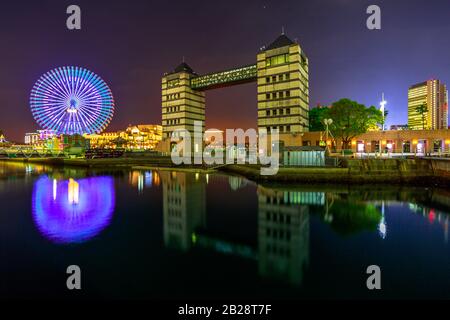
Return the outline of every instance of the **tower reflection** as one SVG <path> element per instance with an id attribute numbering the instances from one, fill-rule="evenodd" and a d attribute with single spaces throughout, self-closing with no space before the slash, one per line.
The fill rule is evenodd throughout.
<path id="1" fill-rule="evenodd" d="M 160 172 L 163 188 L 163 202 L 164 242 L 166 247 L 173 248 L 183 251 L 188 251 L 196 247 L 215 251 L 222 254 L 238 256 L 244 259 L 257 261 L 260 276 L 289 283 L 296 286 L 301 285 L 303 278 L 303 273 L 309 262 L 309 205 L 323 206 L 325 199 L 324 193 L 318 192 L 290 192 L 271 189 L 258 186 L 257 190 L 258 202 L 258 220 L 254 227 L 258 229 L 256 245 L 247 243 L 241 243 L 229 238 L 234 232 L 225 232 L 221 235 L 210 231 L 214 228 L 206 225 L 206 176 L 198 174 L 188 174 L 181 172 Z M 236 177 L 229 181 L 231 190 L 237 190 L 246 186 L 247 181 L 239 181 L 240 177 Z"/>
<path id="2" fill-rule="evenodd" d="M 292 192 L 270 189 L 259 186 L 257 190 L 258 198 L 258 240 L 259 272 L 261 276 L 273 278 L 288 282 L 294 285 L 301 285 L 303 278 L 303 273 L 309 262 L 309 244 L 310 236 L 308 199 L 319 199 L 318 203 L 311 204 L 322 204 L 320 200 L 323 199 L 323 193 L 299 192 Z"/>
<path id="3" fill-rule="evenodd" d="M 105 176 L 99 177 L 93 177 L 77 179 L 61 180 L 52 179 L 46 176 L 43 176 L 35 182 L 33 191 L 32 204 L 32 210 L 33 218 L 41 234 L 52 242 L 64 244 L 73 243 L 82 243 L 92 238 L 100 233 L 110 222 L 115 206 L 115 194 L 113 178 Z"/>
<path id="4" fill-rule="evenodd" d="M 195 243 L 195 230 L 205 225 L 206 207 L 205 189 L 206 183 L 204 175 L 194 175 L 181 172 L 175 172 L 161 171 L 160 175 L 163 185 L 163 207 L 164 229 L 164 242 L 167 247 L 175 248 L 184 251 L 188 251 L 191 247 L 192 243 Z"/>

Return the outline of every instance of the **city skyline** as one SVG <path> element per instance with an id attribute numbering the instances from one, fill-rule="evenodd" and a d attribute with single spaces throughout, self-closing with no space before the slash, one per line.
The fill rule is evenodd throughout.
<path id="1" fill-rule="evenodd" d="M 0 174 L 1 230 L 0 301 L 9 306 L 49 303 L 92 306 L 97 302 L 104 315 L 105 303 L 126 301 L 127 314 L 141 303 L 150 317 L 187 319 L 248 317 L 284 319 L 303 315 L 308 307 L 317 312 L 318 303 L 338 302 L 349 313 L 345 301 L 385 302 L 450 300 L 449 254 L 450 188 L 450 128 L 448 120 L 448 86 L 450 82 L 450 22 L 450 0 L 249 0 L 245 1 L 169 0 L 17 0 L 4 2 L 0 14 L 0 112 Z"/>
<path id="2" fill-rule="evenodd" d="M 0 126 L 10 140 L 21 141 L 25 132 L 39 129 L 29 110 L 29 92 L 40 75 L 52 68 L 71 64 L 89 68 L 103 78 L 110 86 L 117 103 L 117 111 L 107 131 L 113 131 L 133 123 L 161 123 L 160 79 L 165 72 L 169 72 L 184 59 L 195 70 L 203 74 L 253 62 L 259 48 L 270 43 L 280 34 L 283 26 L 287 35 L 301 44 L 310 59 L 310 107 L 329 104 L 343 97 L 347 97 L 368 105 L 378 106 L 382 92 L 385 92 L 389 114 L 386 125 L 407 123 L 407 92 L 409 85 L 433 78 L 439 79 L 444 83 L 450 83 L 449 62 L 444 57 L 450 46 L 450 42 L 443 37 L 438 43 L 433 40 L 446 30 L 444 15 L 450 4 L 440 1 L 440 5 L 427 6 L 425 1 L 378 2 L 382 12 L 382 30 L 368 30 L 365 25 L 368 15 L 364 12 L 370 2 L 352 3 L 348 1 L 296 2 L 287 1 L 282 3 L 255 1 L 236 4 L 212 4 L 202 1 L 197 2 L 202 8 L 202 14 L 195 13 L 195 5 L 175 2 L 151 4 L 139 0 L 132 6 L 114 2 L 99 1 L 95 3 L 80 1 L 84 21 L 82 31 L 70 31 L 65 28 L 65 4 L 52 1 L 25 5 L 20 2 L 6 4 L 0 18 L 8 27 L 0 33 L 10 47 L 0 54 L 0 62 L 4 72 L 0 75 L 2 115 Z M 256 84 L 248 84 L 209 93 L 205 128 L 256 127 L 257 117 Z M 179 23 L 164 24 L 168 21 L 181 21 L 190 16 L 196 17 L 189 20 L 188 26 L 180 29 Z M 412 39 L 421 39 L 421 44 L 410 51 Z M 22 14 L 20 19 L 11 19 L 19 10 Z M 42 34 L 50 35 L 42 40 Z M 242 116 L 235 118 L 237 111 Z M 411 25 L 409 21 L 420 21 Z"/>

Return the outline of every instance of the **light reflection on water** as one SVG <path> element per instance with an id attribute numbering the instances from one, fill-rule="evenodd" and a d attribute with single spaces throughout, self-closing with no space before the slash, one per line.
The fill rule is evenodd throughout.
<path id="1" fill-rule="evenodd" d="M 333 186 L 259 185 L 237 176 L 169 171 L 136 170 L 112 172 L 101 172 L 83 169 L 58 169 L 41 166 L 20 166 L 15 164 L 10 171 L 0 166 L 0 173 L 7 172 L 8 183 L 22 179 L 32 183 L 32 219 L 41 236 L 56 244 L 79 244 L 80 251 L 88 243 L 97 243 L 100 252 L 111 245 L 111 237 L 103 237 L 107 228 L 119 244 L 128 243 L 126 247 L 105 260 L 103 267 L 109 268 L 119 258 L 128 257 L 128 250 L 139 252 L 137 258 L 124 267 L 132 278 L 136 265 L 147 260 L 167 272 L 162 275 L 154 275 L 168 280 L 160 287 L 152 285 L 157 291 L 168 287 L 180 289 L 174 273 L 169 271 L 173 263 L 166 255 L 176 255 L 178 264 L 188 260 L 192 269 L 185 270 L 187 277 L 191 277 L 206 263 L 233 261 L 229 265 L 216 266 L 218 274 L 227 275 L 230 269 L 251 265 L 252 271 L 243 271 L 243 279 L 252 279 L 256 292 L 268 282 L 286 286 L 290 290 L 305 290 L 306 295 L 327 296 L 328 292 L 336 293 L 344 285 L 348 288 L 347 296 L 360 295 L 361 285 L 352 282 L 368 263 L 379 262 L 386 270 L 401 270 L 416 278 L 418 288 L 426 272 L 439 278 L 435 283 L 436 292 L 430 284 L 428 294 L 438 292 L 448 281 L 447 272 L 450 262 L 448 255 L 448 229 L 450 206 L 450 192 L 440 189 L 391 186 Z M 155 281 L 152 276 L 160 270 L 146 271 L 136 274 L 143 287 Z M 390 296 L 402 297 L 411 291 L 417 296 L 422 292 L 400 288 L 400 282 Z M 195 283 L 204 289 L 216 285 L 203 280 L 201 274 Z M 231 284 L 223 283 L 212 291 L 232 290 Z M 147 242 L 148 234 L 157 236 L 156 244 Z M 159 223 L 150 224 L 148 218 L 156 215 Z M 337 276 L 330 272 L 329 266 L 334 266 Z M 264 293 L 268 296 L 272 295 L 270 287 Z M 416 260 L 404 258 L 413 254 Z M 119 223 L 113 224 L 120 215 Z M 118 293 L 126 296 L 128 291 Z M 402 274 L 394 273 L 401 279 Z M 184 270 L 176 270 L 182 275 Z"/>
<path id="2" fill-rule="evenodd" d="M 53 242 L 65 244 L 85 242 L 99 234 L 102 230 L 106 228 L 110 221 L 114 211 L 115 201 L 114 181 L 112 177 L 92 177 L 75 180 L 71 178 L 67 180 L 62 180 L 52 179 L 44 175 L 39 178 L 34 184 L 32 203 L 32 214 L 37 227 L 42 235 Z"/>

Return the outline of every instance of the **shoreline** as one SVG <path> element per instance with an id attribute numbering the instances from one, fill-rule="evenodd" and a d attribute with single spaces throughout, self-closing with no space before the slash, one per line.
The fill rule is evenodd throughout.
<path id="1" fill-rule="evenodd" d="M 0 162 L 25 163 L 38 164 L 62 167 L 82 167 L 92 169 L 102 168 L 107 169 L 150 170 L 178 171 L 198 173 L 208 173 L 221 172 L 240 176 L 257 183 L 308 184 L 338 184 L 342 185 L 355 184 L 393 184 L 431 186 L 450 186 L 450 159 L 427 159 L 423 158 L 411 159 L 349 159 L 344 167 L 280 167 L 277 174 L 264 176 L 260 174 L 261 165 L 233 164 L 218 166 L 188 165 L 173 165 L 169 157 L 157 157 L 147 158 L 140 158 L 87 159 L 61 159 L 55 158 L 41 159 L 37 158 L 21 159 L 0 159 Z"/>

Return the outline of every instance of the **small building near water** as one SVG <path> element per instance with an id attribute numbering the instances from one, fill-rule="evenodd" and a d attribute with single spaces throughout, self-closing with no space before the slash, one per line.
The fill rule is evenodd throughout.
<path id="1" fill-rule="evenodd" d="M 282 159 L 281 163 L 285 166 L 325 166 L 325 147 L 317 146 L 287 146 L 283 148 Z"/>

